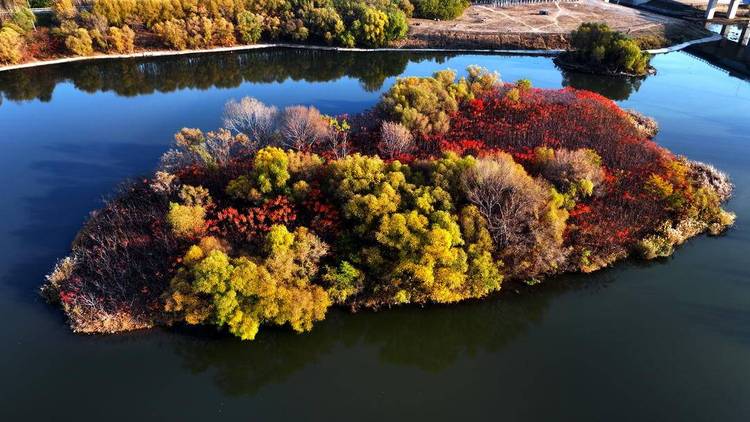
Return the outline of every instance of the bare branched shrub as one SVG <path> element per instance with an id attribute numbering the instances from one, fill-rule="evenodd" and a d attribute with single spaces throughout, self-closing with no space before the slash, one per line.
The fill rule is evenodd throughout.
<path id="1" fill-rule="evenodd" d="M 167 150 L 161 157 L 159 165 L 158 167 L 160 172 L 171 173 L 194 164 L 193 156 L 182 150 L 174 149 L 175 148 Z"/>
<path id="2" fill-rule="evenodd" d="M 700 186 L 713 188 L 718 195 L 721 202 L 725 202 L 731 197 L 734 187 L 730 180 L 729 176 L 723 172 L 708 164 L 696 161 L 688 161 L 691 179 L 695 180 Z"/>
<path id="3" fill-rule="evenodd" d="M 42 296 L 50 302 L 58 302 L 60 299 L 60 289 L 62 285 L 68 281 L 73 274 L 76 265 L 76 261 L 75 257 L 71 255 L 57 261 L 51 273 L 45 277 L 46 282 L 45 283 L 40 290 Z"/>
<path id="4" fill-rule="evenodd" d="M 654 138 L 658 134 L 659 130 L 658 122 L 654 119 L 643 114 L 635 110 L 627 109 L 625 111 L 640 135 L 649 139 Z"/>
<path id="5" fill-rule="evenodd" d="M 500 154 L 495 158 L 478 160 L 475 166 L 464 173 L 462 181 L 467 199 L 476 206 L 487 221 L 488 227 L 496 246 L 500 250 L 514 243 L 518 243 L 524 239 L 529 228 L 529 222 L 535 220 L 545 201 L 546 194 L 535 181 L 508 154 Z"/>
<path id="6" fill-rule="evenodd" d="M 253 142 L 245 135 L 241 133 L 234 135 L 227 129 L 220 129 L 216 132 L 209 132 L 205 134 L 199 129 L 184 128 L 175 135 L 175 144 L 176 148 L 168 150 L 161 158 L 159 170 L 172 173 L 180 169 L 193 165 L 208 167 L 224 166 L 234 158 L 250 155 L 257 150 L 257 143 Z"/>
<path id="7" fill-rule="evenodd" d="M 172 193 L 177 183 L 175 175 L 167 172 L 161 171 L 157 171 L 154 176 L 150 184 L 151 190 L 157 193 L 168 195 Z"/>
<path id="8" fill-rule="evenodd" d="M 147 183 L 124 186 L 121 193 L 103 209 L 94 213 L 74 241 L 72 251 L 73 261 L 61 261 L 47 280 L 43 293 L 61 301 L 74 330 L 83 332 L 123 330 L 152 325 L 160 302 L 160 297 L 172 274 L 172 265 L 169 258 L 177 255 L 184 246 L 172 233 L 166 221 L 168 202 L 166 197 L 153 191 Z"/>
<path id="9" fill-rule="evenodd" d="M 404 126 L 399 123 L 386 121 L 381 124 L 380 139 L 378 146 L 378 152 L 387 158 L 394 158 L 403 154 L 412 152 L 415 146 L 414 142 L 414 138 L 411 132 Z"/>
<path id="10" fill-rule="evenodd" d="M 224 127 L 234 132 L 244 134 L 252 140 L 258 143 L 259 147 L 274 145 L 276 140 L 278 116 L 278 109 L 273 106 L 268 106 L 256 99 L 251 97 L 245 97 L 238 101 L 232 100 L 226 104 L 224 114 Z"/>
<path id="11" fill-rule="evenodd" d="M 351 153 L 351 145 L 348 132 L 341 130 L 329 130 L 329 132 L 323 140 L 325 150 L 330 152 L 334 158 L 338 159 L 343 158 Z"/>
<path id="12" fill-rule="evenodd" d="M 233 136 L 229 130 L 225 129 L 220 129 L 215 132 L 208 132 L 206 135 L 205 150 L 212 159 L 215 165 L 222 166 L 228 164 L 231 159 L 250 155 L 258 150 L 258 143 L 252 140 L 244 134 L 240 133 Z"/>
<path id="13" fill-rule="evenodd" d="M 467 199 L 476 206 L 487 222 L 487 227 L 493 239 L 497 255 L 510 270 L 508 274 L 523 280 L 530 280 L 543 275 L 556 272 L 566 262 L 569 252 L 563 245 L 563 234 L 568 214 L 562 207 L 562 195 L 557 194 L 545 180 L 531 178 L 520 164 L 515 163 L 508 154 L 502 153 L 493 157 L 478 160 L 475 166 L 469 169 L 463 174 L 462 183 Z"/>
<path id="14" fill-rule="evenodd" d="M 604 179 L 604 172 L 601 165 L 601 159 L 593 150 L 585 149 L 571 150 L 563 149 L 553 150 L 544 147 L 536 148 L 536 158 L 535 163 L 540 174 L 562 192 L 568 192 L 572 186 L 584 190 L 586 194 L 591 194 L 594 188 L 600 185 Z"/>
<path id="15" fill-rule="evenodd" d="M 328 122 L 316 108 L 303 106 L 289 106 L 282 112 L 280 127 L 281 141 L 281 145 L 285 147 L 303 151 L 308 151 L 330 137 L 331 128 Z"/>

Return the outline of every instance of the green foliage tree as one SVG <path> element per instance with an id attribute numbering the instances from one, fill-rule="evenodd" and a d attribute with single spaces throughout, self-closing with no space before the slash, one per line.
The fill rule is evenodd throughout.
<path id="1" fill-rule="evenodd" d="M 307 10 L 305 14 L 305 22 L 314 38 L 319 39 L 330 45 L 340 39 L 345 29 L 344 21 L 339 14 L 334 8 L 330 7 L 317 7 Z"/>
<path id="2" fill-rule="evenodd" d="M 574 51 L 564 56 L 584 65 L 589 66 L 594 70 L 602 70 L 610 72 L 621 72 L 638 75 L 643 75 L 647 73 L 649 67 L 650 57 L 648 53 L 642 52 L 637 43 L 619 32 L 613 31 L 605 23 L 582 23 L 571 35 L 571 44 Z"/>
<path id="3" fill-rule="evenodd" d="M 460 16 L 470 4 L 468 0 L 414 0 L 414 16 L 420 18 L 430 19 L 449 20 L 454 19 Z"/>
<path id="4" fill-rule="evenodd" d="M 388 119 L 397 121 L 413 131 L 425 134 L 446 132 L 450 128 L 449 115 L 457 110 L 460 102 L 473 98 L 499 84 L 499 78 L 497 74 L 491 73 L 479 67 L 470 66 L 467 70 L 469 76 L 456 81 L 456 73 L 450 70 L 445 70 L 434 73 L 432 77 L 423 78 L 417 77 L 400 78 L 381 99 L 378 108 Z"/>
<path id="5" fill-rule="evenodd" d="M 243 43 L 250 44 L 256 43 L 260 40 L 262 32 L 262 18 L 259 16 L 249 11 L 245 11 L 237 14 L 237 23 L 236 28 L 240 35 L 240 38 Z"/>
<path id="6" fill-rule="evenodd" d="M 340 304 L 345 303 L 347 299 L 361 292 L 364 286 L 364 273 L 347 261 L 341 261 L 337 267 L 328 267 L 323 277 L 323 282 L 328 286 L 327 291 L 333 303 Z"/>
<path id="7" fill-rule="evenodd" d="M 237 177 L 228 183 L 226 193 L 235 198 L 246 201 L 256 201 L 269 196 L 289 191 L 288 183 L 291 177 L 289 164 L 291 155 L 294 165 L 300 164 L 300 157 L 294 153 L 287 153 L 277 147 L 265 147 L 256 153 L 251 174 Z"/>
<path id="8" fill-rule="evenodd" d="M 349 36 L 354 39 L 356 43 L 369 47 L 380 47 L 386 45 L 388 40 L 386 32 L 389 24 L 388 16 L 385 12 L 364 3 L 357 2 L 353 4 L 352 8 L 344 15 L 347 22 Z"/>
<path id="9" fill-rule="evenodd" d="M 72 52 L 77 55 L 82 56 L 92 55 L 94 51 L 93 46 L 93 41 L 87 30 L 83 28 L 78 28 L 65 38 L 65 46 Z"/>
<path id="10" fill-rule="evenodd" d="M 257 185 L 260 192 L 265 194 L 280 190 L 285 188 L 290 176 L 288 169 L 289 159 L 286 153 L 279 148 L 271 147 L 267 147 L 258 151 L 255 158 L 253 174 Z"/>
<path id="11" fill-rule="evenodd" d="M 367 275 L 369 281 L 368 292 L 391 304 L 429 302 L 448 303 L 471 297 L 480 297 L 500 288 L 502 277 L 500 269 L 492 259 L 492 239 L 482 222 L 477 221 L 474 226 L 461 225 L 455 213 L 454 200 L 448 191 L 458 191 L 462 171 L 473 166 L 473 159 L 451 155 L 432 164 L 424 162 L 411 167 L 396 162 L 386 163 L 377 157 L 368 157 L 355 154 L 330 163 L 327 168 L 330 187 L 343 202 L 344 216 L 351 230 L 348 236 L 357 245 L 358 253 L 352 251 L 353 263 Z"/>
<path id="12" fill-rule="evenodd" d="M 25 34 L 29 33 L 35 29 L 36 18 L 33 12 L 27 7 L 22 7 L 17 9 L 12 13 L 10 21 L 5 23 L 4 26 L 14 29 L 20 34 Z"/>
<path id="13" fill-rule="evenodd" d="M 458 101 L 451 91 L 455 76 L 454 72 L 447 70 L 435 73 L 431 78 L 408 77 L 399 79 L 382 98 L 379 107 L 387 116 L 399 122 L 411 130 L 422 133 L 445 132 L 449 127 L 449 114 L 456 111 L 458 107 Z"/>
<path id="14" fill-rule="evenodd" d="M 388 41 L 404 39 L 408 33 L 408 22 L 406 13 L 400 9 L 392 7 L 385 10 L 388 20 L 388 24 L 386 28 L 386 37 Z"/>

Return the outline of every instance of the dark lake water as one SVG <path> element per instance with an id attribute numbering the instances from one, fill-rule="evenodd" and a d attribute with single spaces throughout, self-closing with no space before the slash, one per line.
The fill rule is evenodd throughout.
<path id="1" fill-rule="evenodd" d="M 248 53 L 135 61 L 92 62 L 0 73 L 0 420 L 298 420 L 395 420 L 750 421 L 750 83 L 684 52 L 659 56 L 653 61 L 659 73 L 639 83 L 559 72 L 549 58 L 517 56 L 341 53 L 271 50 Z M 59 310 L 46 305 L 35 292 L 57 258 L 67 254 L 70 242 L 87 215 L 123 179 L 149 173 L 177 130 L 184 126 L 216 128 L 225 101 L 249 95 L 274 105 L 313 104 L 326 113 L 356 112 L 372 106 L 398 75 L 426 75 L 443 68 L 463 69 L 471 63 L 499 71 L 505 81 L 528 78 L 538 87 L 572 86 L 595 90 L 658 119 L 662 128 L 658 142 L 690 158 L 712 163 L 733 176 L 737 192 L 727 207 L 738 214 L 737 226 L 721 238 L 698 237 L 679 249 L 671 259 L 648 263 L 629 261 L 598 273 L 554 278 L 532 291 L 446 307 L 406 308 L 376 313 L 333 312 L 309 334 L 297 335 L 286 329 L 264 329 L 255 342 L 243 342 L 205 330 L 156 330 L 109 336 L 81 336 L 70 333 Z"/>

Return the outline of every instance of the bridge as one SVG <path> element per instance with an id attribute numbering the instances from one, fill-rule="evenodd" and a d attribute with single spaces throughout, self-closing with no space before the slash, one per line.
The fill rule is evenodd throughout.
<path id="1" fill-rule="evenodd" d="M 34 14 L 38 16 L 41 15 L 45 15 L 52 14 L 52 8 L 48 7 L 46 8 L 30 8 L 30 9 Z M 0 8 L 0 16 L 5 15 L 10 15 L 14 13 L 14 10 Z"/>
<path id="2" fill-rule="evenodd" d="M 731 20 L 736 18 L 736 15 L 739 7 L 743 0 L 730 0 L 729 6 L 728 6 L 726 18 Z M 710 0 L 707 6 L 705 18 L 709 20 L 713 19 L 718 5 L 720 0 Z"/>

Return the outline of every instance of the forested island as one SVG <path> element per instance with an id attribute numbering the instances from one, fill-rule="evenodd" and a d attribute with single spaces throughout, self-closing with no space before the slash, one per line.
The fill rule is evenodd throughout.
<path id="1" fill-rule="evenodd" d="M 551 90 L 533 88 L 529 81 L 501 82 L 498 75 L 472 66 L 463 79 L 447 69 L 428 77 L 399 78 L 373 109 L 356 115 L 326 116 L 311 106 L 293 106 L 281 110 L 248 97 L 226 104 L 223 127 L 209 133 L 186 127 L 176 134 L 174 148 L 165 153 L 155 174 L 126 183 L 103 209 L 94 212 L 74 240 L 71 255 L 59 261 L 42 288 L 43 296 L 61 305 L 74 332 L 113 332 L 173 324 L 211 324 L 242 339 L 253 339 L 264 325 L 283 325 L 301 333 L 310 330 L 332 305 L 356 310 L 408 305 L 444 304 L 494 295 L 508 285 L 533 285 L 558 273 L 595 271 L 633 254 L 648 259 L 669 256 L 677 245 L 700 233 L 720 234 L 734 222 L 734 215 L 721 208 L 733 189 L 726 175 L 708 165 L 678 157 L 651 141 L 658 129 L 653 119 L 625 110 L 598 94 L 573 89 Z"/>

